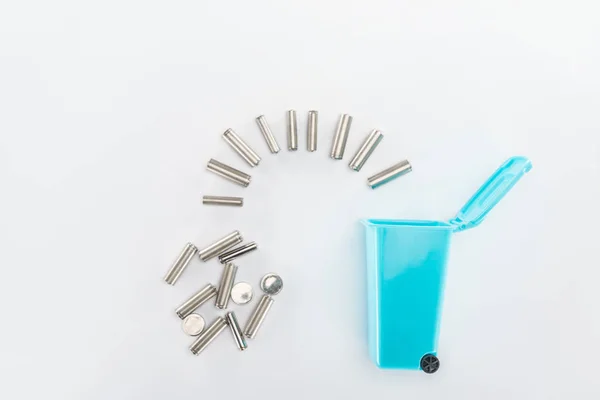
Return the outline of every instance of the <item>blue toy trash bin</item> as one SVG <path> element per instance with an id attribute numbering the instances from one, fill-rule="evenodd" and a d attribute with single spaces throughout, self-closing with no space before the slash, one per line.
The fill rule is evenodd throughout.
<path id="1" fill-rule="evenodd" d="M 368 295 L 368 337 L 370 358 L 381 368 L 400 369 L 421 369 L 429 373 L 437 371 L 439 364 L 437 357 L 437 345 L 446 271 L 447 258 L 452 234 L 478 225 L 488 213 L 532 166 L 526 157 L 512 157 L 503 164 L 485 183 L 465 205 L 451 221 L 423 221 L 370 219 L 361 221 L 365 227 Z"/>

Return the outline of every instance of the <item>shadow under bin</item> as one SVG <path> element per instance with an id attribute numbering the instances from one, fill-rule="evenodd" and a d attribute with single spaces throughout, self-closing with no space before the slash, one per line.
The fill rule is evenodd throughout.
<path id="1" fill-rule="evenodd" d="M 369 355 L 379 368 L 423 370 L 428 373 L 436 372 L 439 367 L 437 347 L 443 298 L 447 259 L 452 234 L 478 225 L 488 213 L 532 166 L 530 160 L 524 157 L 511 157 L 497 170 L 450 221 L 389 220 L 371 219 L 361 221 L 365 228 L 367 272 L 368 326 Z"/>

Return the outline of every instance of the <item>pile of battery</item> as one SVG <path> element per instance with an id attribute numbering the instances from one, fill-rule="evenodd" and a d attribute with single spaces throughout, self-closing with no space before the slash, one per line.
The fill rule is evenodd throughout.
<path id="1" fill-rule="evenodd" d="M 253 298 L 252 286 L 245 282 L 234 283 L 237 270 L 234 260 L 257 249 L 257 243 L 251 242 L 237 247 L 243 240 L 239 231 L 234 231 L 201 250 L 191 243 L 187 243 L 163 279 L 170 285 L 174 285 L 192 259 L 198 255 L 203 262 L 217 257 L 224 266 L 218 287 L 208 284 L 193 295 L 176 309 L 176 313 L 183 321 L 182 325 L 185 333 L 197 337 L 190 347 L 192 354 L 200 354 L 228 325 L 238 349 L 243 350 L 247 348 L 246 338 L 253 339 L 258 331 L 274 301 L 272 297 L 281 291 L 283 284 L 281 277 L 273 273 L 266 274 L 260 281 L 260 288 L 264 293 L 242 331 L 234 312 L 227 312 L 224 317 L 219 317 L 205 329 L 204 319 L 194 311 L 214 297 L 217 309 L 226 310 L 230 299 L 237 304 L 246 304 Z M 380 130 L 374 129 L 366 137 L 349 164 L 350 169 L 359 172 L 384 137 Z M 333 139 L 330 155 L 332 159 L 339 160 L 343 158 L 353 118 L 344 113 L 340 118 Z M 241 138 L 231 128 L 222 133 L 224 140 L 252 167 L 257 166 L 261 160 L 257 153 Z M 207 170 L 246 188 L 252 180 L 250 175 L 212 158 L 207 165 Z M 375 174 L 367 179 L 368 186 L 374 189 L 411 171 L 413 167 L 406 159 L 382 171 Z M 298 131 L 296 111 L 290 109 L 287 113 L 287 142 L 289 151 L 296 151 L 298 147 Z M 307 126 L 307 150 L 314 153 L 317 149 L 318 115 L 317 111 L 309 111 Z M 263 114 L 255 119 L 271 153 L 278 153 L 280 148 L 265 118 Z M 243 207 L 243 197 L 215 196 L 204 195 L 202 204 L 209 205 Z"/>

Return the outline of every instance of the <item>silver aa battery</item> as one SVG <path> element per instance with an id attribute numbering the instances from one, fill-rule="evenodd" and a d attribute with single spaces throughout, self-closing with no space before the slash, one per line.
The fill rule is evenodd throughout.
<path id="1" fill-rule="evenodd" d="M 212 172 L 224 178 L 242 186 L 246 187 L 250 184 L 251 176 L 230 166 L 229 166 L 214 159 L 211 159 L 207 165 L 207 169 Z"/>
<path id="2" fill-rule="evenodd" d="M 182 320 L 191 314 L 199 307 L 206 302 L 217 295 L 217 291 L 216 287 L 211 284 L 207 284 L 205 287 L 193 295 L 176 309 L 176 313 Z"/>
<path id="3" fill-rule="evenodd" d="M 230 206 L 243 207 L 243 198 L 241 197 L 214 196 L 204 195 L 202 201 L 203 205 L 213 205 Z"/>
<path id="4" fill-rule="evenodd" d="M 239 243 L 241 243 L 243 239 L 239 231 L 236 230 L 224 237 L 213 243 L 204 249 L 199 251 L 199 255 L 202 261 L 207 261 Z"/>
<path id="5" fill-rule="evenodd" d="M 370 187 L 374 189 L 386 183 L 395 179 L 412 171 L 412 165 L 406 160 L 404 160 L 399 163 L 392 166 L 368 178 L 367 182 Z"/>
<path id="6" fill-rule="evenodd" d="M 215 306 L 220 309 L 226 309 L 230 298 L 232 288 L 235 280 L 235 276 L 237 272 L 238 267 L 232 263 L 228 263 L 224 266 L 218 289 L 217 298 L 216 296 Z"/>
<path id="7" fill-rule="evenodd" d="M 383 138 L 383 134 L 378 130 L 372 130 L 372 132 L 368 135 L 363 143 L 349 164 L 350 168 L 356 171 L 360 171 L 360 170 Z"/>
<path id="8" fill-rule="evenodd" d="M 244 255 L 257 249 L 257 245 L 256 242 L 250 242 L 250 243 L 243 245 L 227 251 L 219 255 L 218 260 L 223 264 L 230 262 L 239 257 Z"/>
<path id="9" fill-rule="evenodd" d="M 165 276 L 164 281 L 170 285 L 174 285 L 190 262 L 193 257 L 199 250 L 191 243 L 187 243 Z"/>
<path id="10" fill-rule="evenodd" d="M 307 149 L 309 152 L 313 152 L 317 150 L 317 136 L 318 116 L 318 112 L 313 110 L 308 112 L 307 135 Z"/>
<path id="11" fill-rule="evenodd" d="M 298 137 L 297 118 L 295 110 L 288 110 L 287 115 L 287 128 L 288 150 L 292 151 L 296 151 L 298 148 Z"/>
<path id="12" fill-rule="evenodd" d="M 257 153 L 245 142 L 231 129 L 227 129 L 222 135 L 224 139 L 251 167 L 257 166 L 261 160 Z"/>
<path id="13" fill-rule="evenodd" d="M 330 153 L 330 157 L 334 159 L 342 159 L 344 154 L 345 149 L 352 121 L 353 118 L 350 115 L 344 114 L 340 118 L 337 127 L 332 145 L 332 148 Z"/>
<path id="14" fill-rule="evenodd" d="M 197 355 L 205 349 L 228 325 L 226 319 L 222 317 L 218 317 L 203 333 L 199 335 L 197 339 L 194 341 L 190 347 L 190 351 L 195 355 Z"/>
<path id="15" fill-rule="evenodd" d="M 225 317 L 235 341 L 237 346 L 238 346 L 239 350 L 243 351 L 247 348 L 247 344 L 234 312 L 228 312 Z"/>
<path id="16" fill-rule="evenodd" d="M 268 124 L 264 115 L 260 115 L 260 116 L 256 118 L 257 123 L 262 134 L 268 146 L 271 153 L 277 153 L 281 150 Z"/>
<path id="17" fill-rule="evenodd" d="M 265 318 L 269 310 L 272 305 L 274 300 L 271 296 L 265 294 L 261 299 L 258 304 L 254 311 L 250 317 L 245 327 L 244 332 L 245 336 L 251 339 L 255 338 L 256 334 Z"/>

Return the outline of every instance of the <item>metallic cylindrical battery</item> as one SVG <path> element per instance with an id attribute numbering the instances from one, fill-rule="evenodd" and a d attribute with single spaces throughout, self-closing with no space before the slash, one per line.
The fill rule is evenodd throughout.
<path id="1" fill-rule="evenodd" d="M 252 340 L 256 335 L 256 334 L 267 314 L 274 301 L 273 298 L 265 294 L 261 299 L 247 323 L 244 330 L 244 335 Z"/>
<path id="2" fill-rule="evenodd" d="M 367 137 L 353 158 L 349 164 L 350 168 L 356 171 L 360 171 L 360 170 L 383 138 L 383 134 L 378 130 L 373 130 Z"/>
<path id="3" fill-rule="evenodd" d="M 227 165 L 220 162 L 212 158 L 207 165 L 207 169 L 212 172 L 233 182 L 242 186 L 246 187 L 250 184 L 251 176 L 245 173 Z"/>
<path id="4" fill-rule="evenodd" d="M 226 319 L 222 317 L 218 317 L 203 333 L 198 336 L 198 338 L 194 341 L 190 347 L 191 352 L 196 355 L 197 355 L 207 347 L 228 325 Z"/>
<path id="5" fill-rule="evenodd" d="M 195 254 L 199 251 L 192 243 L 187 243 L 186 245 L 173 264 L 164 278 L 165 282 L 171 285 L 174 285 Z"/>
<path id="6" fill-rule="evenodd" d="M 340 118 L 335 134 L 330 155 L 331 158 L 336 159 L 342 159 L 343 157 L 353 117 L 347 114 L 343 114 Z"/>
<path id="7" fill-rule="evenodd" d="M 213 205 L 232 206 L 243 207 L 243 198 L 241 197 L 214 196 L 204 195 L 202 201 L 203 205 Z"/>
<path id="8" fill-rule="evenodd" d="M 211 284 L 207 284 L 205 287 L 196 293 L 187 300 L 176 309 L 176 314 L 182 319 L 193 313 L 196 309 L 209 300 L 217 295 L 217 291 L 216 287 Z"/>
<path id="9" fill-rule="evenodd" d="M 243 239 L 239 231 L 236 230 L 224 237 L 220 239 L 204 249 L 199 251 L 199 255 L 202 261 L 207 261 L 239 243 L 241 243 Z"/>
<path id="10" fill-rule="evenodd" d="M 412 165 L 406 160 L 402 161 L 368 178 L 367 182 L 370 187 L 374 189 L 388 182 L 408 173 L 412 171 Z"/>
<path id="11" fill-rule="evenodd" d="M 313 110 L 308 112 L 307 135 L 307 149 L 309 152 L 313 152 L 317 150 L 317 136 L 318 116 L 318 112 Z"/>
<path id="12" fill-rule="evenodd" d="M 257 249 L 257 245 L 256 242 L 251 242 L 244 245 L 227 251 L 219 255 L 218 260 L 223 264 L 230 262 L 239 257 L 253 251 Z"/>
<path id="13" fill-rule="evenodd" d="M 219 284 L 218 291 L 215 303 L 215 306 L 220 309 L 226 309 L 230 298 L 232 288 L 235 280 L 235 276 L 237 272 L 238 267 L 232 263 L 227 263 L 223 268 L 221 279 Z"/>
<path id="14" fill-rule="evenodd" d="M 288 150 L 293 151 L 298 150 L 298 135 L 296 110 L 288 110 L 287 117 L 287 123 L 288 145 Z"/>
<path id="15" fill-rule="evenodd" d="M 239 350 L 243 351 L 247 348 L 247 344 L 234 312 L 228 312 L 226 315 L 226 319 L 231 331 L 237 346 L 238 346 Z"/>
<path id="16" fill-rule="evenodd" d="M 281 150 L 268 124 L 264 115 L 260 115 L 260 116 L 256 118 L 257 123 L 262 134 L 267 143 L 268 146 L 271 153 L 277 153 Z"/>
<path id="17" fill-rule="evenodd" d="M 249 145 L 245 142 L 231 129 L 227 129 L 222 135 L 224 139 L 251 167 L 257 166 L 261 160 L 261 159 L 255 151 L 249 147 Z"/>

